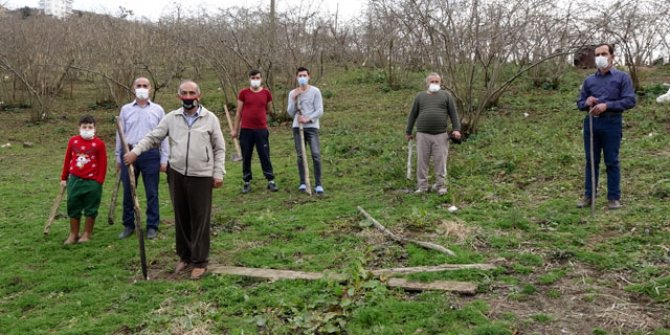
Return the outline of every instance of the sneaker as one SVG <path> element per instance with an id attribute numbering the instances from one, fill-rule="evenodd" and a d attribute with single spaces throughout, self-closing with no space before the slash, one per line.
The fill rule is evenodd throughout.
<path id="1" fill-rule="evenodd" d="M 134 232 L 134 227 L 124 227 L 124 229 L 118 236 L 119 239 L 123 239 L 127 238 L 133 234 Z"/>
<path id="2" fill-rule="evenodd" d="M 269 181 L 267 185 L 267 189 L 271 191 L 272 192 L 277 192 L 278 190 L 278 188 L 274 180 L 270 181 Z"/>
<path id="3" fill-rule="evenodd" d="M 148 228 L 146 234 L 146 238 L 149 239 L 155 239 L 157 236 L 157 229 L 153 228 Z"/>
<path id="4" fill-rule="evenodd" d="M 437 190 L 438 195 L 442 196 L 447 194 L 448 193 L 448 189 L 444 187 L 442 187 Z"/>
<path id="5" fill-rule="evenodd" d="M 306 192 L 307 189 L 305 184 L 300 184 L 300 186 L 298 188 L 299 191 L 302 192 Z"/>
<path id="6" fill-rule="evenodd" d="M 592 200 L 590 196 L 586 196 L 581 199 L 581 200 L 577 202 L 577 208 L 581 208 L 590 207 L 591 205 L 591 200 Z"/>
<path id="7" fill-rule="evenodd" d="M 619 200 L 608 200 L 608 209 L 612 209 L 612 210 L 616 209 L 620 209 L 622 206 Z"/>
<path id="8" fill-rule="evenodd" d="M 423 188 L 419 188 L 413 193 L 418 194 L 427 193 L 428 191 L 427 189 Z"/>
<path id="9" fill-rule="evenodd" d="M 315 187 L 315 193 L 318 194 L 323 194 L 324 192 L 324 188 L 320 185 L 319 185 Z"/>
<path id="10" fill-rule="evenodd" d="M 247 181 L 246 183 L 245 181 L 242 189 L 242 193 L 249 193 L 251 190 L 250 182 Z"/>

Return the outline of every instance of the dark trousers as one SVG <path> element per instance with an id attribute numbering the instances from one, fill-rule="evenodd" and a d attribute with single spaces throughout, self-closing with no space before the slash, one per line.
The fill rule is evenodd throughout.
<path id="1" fill-rule="evenodd" d="M 182 261 L 192 263 L 194 267 L 203 268 L 207 266 L 210 244 L 210 223 L 213 183 L 213 177 L 193 177 L 185 176 L 170 168 L 168 169 L 170 194 L 172 199 L 175 216 L 176 251 Z"/>
<path id="2" fill-rule="evenodd" d="M 269 133 L 268 129 L 246 129 L 242 128 L 240 132 L 239 137 L 241 151 L 243 160 L 243 164 L 242 168 L 243 172 L 243 180 L 247 182 L 252 180 L 251 162 L 254 146 L 256 147 L 260 161 L 264 176 L 269 181 L 274 180 L 273 170 L 270 158 Z"/>
<path id="3" fill-rule="evenodd" d="M 154 148 L 140 155 L 134 164 L 135 182 L 136 186 L 141 173 L 144 186 L 147 203 L 146 210 L 146 228 L 151 228 L 158 229 L 160 219 L 159 214 L 158 188 L 160 176 L 160 153 L 159 149 Z M 121 163 L 121 179 L 124 187 L 123 200 L 123 226 L 135 228 L 134 204 L 130 189 L 130 180 L 127 166 Z"/>
<path id="4" fill-rule="evenodd" d="M 317 128 L 304 128 L 305 147 L 309 146 L 313 163 L 315 186 L 321 185 L 321 159 L 320 148 L 319 133 Z M 305 184 L 305 172 L 303 166 L 301 141 L 299 132 L 299 128 L 293 128 L 294 140 L 297 157 L 297 162 L 300 180 L 300 184 Z"/>
<path id="5" fill-rule="evenodd" d="M 622 136 L 622 116 L 619 112 L 618 114 L 611 114 L 593 118 L 594 160 L 595 169 L 596 191 L 597 189 L 599 174 L 599 164 L 602 151 L 605 163 L 607 176 L 607 200 L 620 200 L 621 193 L 620 186 L 621 175 L 620 170 L 619 154 Z M 584 118 L 584 143 L 586 159 L 585 180 L 585 196 L 590 198 L 593 191 L 591 188 L 591 178 L 589 117 Z"/>

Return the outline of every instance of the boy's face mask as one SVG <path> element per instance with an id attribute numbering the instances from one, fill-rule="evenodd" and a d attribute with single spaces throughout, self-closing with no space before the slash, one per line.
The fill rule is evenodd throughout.
<path id="1" fill-rule="evenodd" d="M 85 139 L 88 140 L 92 139 L 95 135 L 95 126 L 91 124 L 82 124 L 80 127 L 80 136 Z"/>

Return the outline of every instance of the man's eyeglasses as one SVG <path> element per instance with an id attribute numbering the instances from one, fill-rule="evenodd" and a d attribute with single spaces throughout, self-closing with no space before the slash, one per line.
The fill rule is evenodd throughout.
<path id="1" fill-rule="evenodd" d="M 149 85 L 147 84 L 139 84 L 135 85 L 135 88 L 149 88 Z"/>

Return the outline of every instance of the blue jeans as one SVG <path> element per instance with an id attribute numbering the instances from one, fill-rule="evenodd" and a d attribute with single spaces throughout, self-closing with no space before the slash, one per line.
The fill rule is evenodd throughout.
<path id="1" fill-rule="evenodd" d="M 304 128 L 305 147 L 309 146 L 313 163 L 314 176 L 315 180 L 315 186 L 321 186 L 321 156 L 320 151 L 319 130 L 316 128 Z M 299 128 L 293 128 L 294 142 L 297 155 L 297 162 L 300 180 L 300 184 L 305 184 L 305 172 L 303 166 L 301 141 L 299 133 Z"/>
<path id="2" fill-rule="evenodd" d="M 160 151 L 156 147 L 138 156 L 134 166 L 135 180 L 136 186 L 139 175 L 141 174 L 144 185 L 147 202 L 145 219 L 146 221 L 146 229 L 151 228 L 158 229 L 159 221 L 159 212 L 158 187 L 160 176 Z M 128 169 L 125 164 L 121 164 L 121 177 L 124 188 L 123 201 L 123 226 L 135 228 L 134 206 L 132 196 L 130 190 L 130 183 Z"/>
<path id="3" fill-rule="evenodd" d="M 620 186 L 621 175 L 620 170 L 619 154 L 622 136 L 622 113 L 615 113 L 593 118 L 594 161 L 595 169 L 596 191 L 598 186 L 600 157 L 602 151 L 604 158 L 607 176 L 607 187 L 608 191 L 607 196 L 608 200 L 620 200 L 621 193 Z M 584 119 L 583 128 L 584 126 L 584 144 L 586 161 L 585 178 L 585 196 L 590 198 L 592 193 L 591 184 L 591 176 L 589 128 L 589 116 Z"/>

